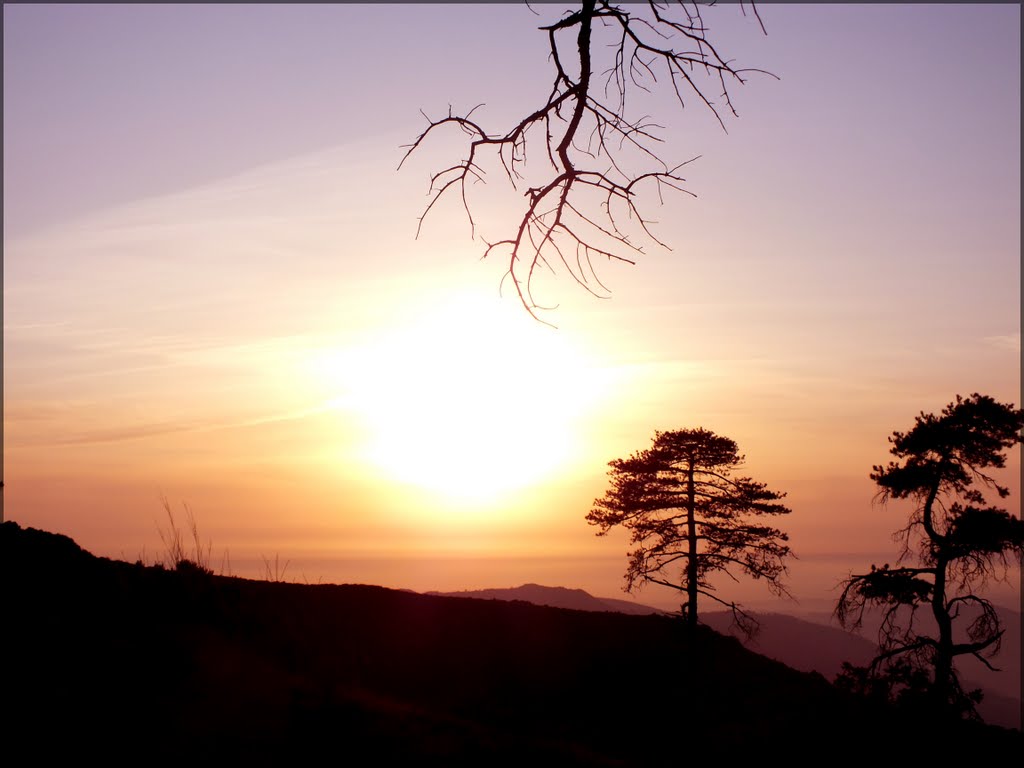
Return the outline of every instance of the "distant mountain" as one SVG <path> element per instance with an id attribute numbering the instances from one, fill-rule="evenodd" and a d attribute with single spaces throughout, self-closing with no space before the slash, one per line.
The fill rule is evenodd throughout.
<path id="1" fill-rule="evenodd" d="M 581 589 L 545 586 L 529 583 L 515 588 L 491 589 L 451 592 L 429 592 L 425 594 L 440 596 L 510 601 L 519 600 L 534 604 L 569 609 L 596 612 L 613 612 L 638 615 L 665 614 L 663 610 L 620 599 L 595 597 Z"/>
<path id="2" fill-rule="evenodd" d="M 967 722 L 934 723 L 914 712 L 881 707 L 841 693 L 819 675 L 800 672 L 749 650 L 705 626 L 691 632 L 673 617 L 564 609 L 513 602 L 428 596 L 364 585 L 305 585 L 218 577 L 192 566 L 171 570 L 93 557 L 69 538 L 5 523 L 0 526 L 0 573 L 4 586 L 4 665 L 2 711 L 5 750 L 25 763 L 182 764 L 278 765 L 335 762 L 358 765 L 515 766 L 646 766 L 679 762 L 687 744 L 712 745 L 732 758 L 748 759 L 781 749 L 788 760 L 818 759 L 842 743 L 844 759 L 889 761 L 984 746 L 994 754 L 1019 752 L 1024 743 L 1020 733 Z"/>
<path id="3" fill-rule="evenodd" d="M 862 637 L 844 630 L 802 620 L 789 615 L 777 613 L 756 613 L 755 617 L 761 626 L 755 638 L 746 641 L 732 624 L 732 617 L 729 611 L 716 611 L 701 614 L 701 621 L 722 634 L 737 636 L 751 650 L 781 661 L 800 670 L 818 672 L 831 681 L 840 671 L 844 660 L 860 666 L 869 663 L 877 651 L 877 647 Z"/>

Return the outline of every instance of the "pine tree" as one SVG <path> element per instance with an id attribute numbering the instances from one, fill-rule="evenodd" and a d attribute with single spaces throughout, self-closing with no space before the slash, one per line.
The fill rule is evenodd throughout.
<path id="1" fill-rule="evenodd" d="M 1005 452 L 1021 440 L 1024 412 L 977 393 L 948 404 L 940 415 L 920 413 L 909 433 L 894 432 L 889 439 L 896 461 L 873 468 L 871 475 L 884 499 L 907 499 L 915 502 L 906 526 L 895 535 L 903 544 L 896 566 L 872 566 L 869 572 L 848 577 L 835 613 L 844 626 L 859 628 L 869 605 L 883 608 L 879 654 L 866 671 L 871 678 L 892 678 L 891 670 L 900 665 L 932 670 L 926 687 L 933 703 L 945 711 L 973 713 L 978 696 L 963 692 L 953 665 L 955 657 L 970 654 L 992 669 L 989 659 L 998 652 L 1003 630 L 994 605 L 978 593 L 990 579 L 1006 579 L 1011 557 L 1024 553 L 1024 523 L 1000 508 L 988 504 L 982 489 L 993 491 L 1002 499 L 1010 493 L 986 472 L 1005 467 Z M 926 628 L 917 613 L 919 608 L 928 607 L 935 625 Z M 953 631 L 958 619 L 967 626 L 958 634 Z"/>
<path id="2" fill-rule="evenodd" d="M 762 522 L 762 518 L 790 513 L 788 508 L 777 502 L 784 496 L 749 478 L 733 475 L 744 462 L 735 442 L 703 429 L 656 432 L 651 448 L 624 459 L 610 461 L 611 489 L 596 501 L 586 520 L 600 527 L 599 536 L 618 525 L 627 529 L 636 548 L 631 552 L 626 577 L 626 591 L 649 581 L 682 591 L 688 596 L 681 610 L 691 627 L 697 624 L 698 595 L 724 604 L 732 611 L 736 624 L 750 636 L 758 625 L 737 603 L 720 598 L 708 578 L 715 572 L 739 572 L 765 581 L 773 592 L 787 594 L 781 580 L 786 573 L 785 558 L 791 555 L 785 532 Z M 678 580 L 672 575 L 678 567 Z"/>

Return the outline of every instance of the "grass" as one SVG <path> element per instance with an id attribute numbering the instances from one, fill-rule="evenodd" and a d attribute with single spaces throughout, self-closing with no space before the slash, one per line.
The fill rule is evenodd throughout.
<path id="1" fill-rule="evenodd" d="M 182 524 L 176 516 L 171 504 L 166 497 L 161 497 L 161 502 L 166 518 L 166 526 L 156 525 L 163 545 L 163 554 L 155 564 L 174 570 L 196 570 L 211 575 L 215 572 L 212 566 L 212 541 L 203 542 L 194 513 L 187 503 L 182 504 L 185 516 Z M 261 554 L 264 566 L 263 580 L 270 582 L 286 582 L 285 576 L 291 560 L 281 561 L 279 554 L 275 554 L 272 560 Z M 229 552 L 226 548 L 221 559 L 220 574 L 226 576 L 232 576 L 232 570 Z M 138 562 L 147 565 L 147 558 L 144 551 Z"/>
<path id="2" fill-rule="evenodd" d="M 182 504 L 185 511 L 185 523 L 184 528 L 178 523 L 170 503 L 166 497 L 162 497 L 161 502 L 167 517 L 167 528 L 158 525 L 158 531 L 164 546 L 164 555 L 163 562 L 166 567 L 178 570 L 197 569 L 208 574 L 214 573 L 210 565 L 212 548 L 212 543 L 208 541 L 204 546 L 198 530 L 198 526 L 194 515 L 188 504 Z"/>
<path id="3" fill-rule="evenodd" d="M 286 561 L 282 567 L 280 562 L 279 555 L 275 554 L 273 563 L 265 556 L 261 555 L 264 563 L 264 580 L 272 582 L 285 582 L 284 576 L 290 561 Z"/>

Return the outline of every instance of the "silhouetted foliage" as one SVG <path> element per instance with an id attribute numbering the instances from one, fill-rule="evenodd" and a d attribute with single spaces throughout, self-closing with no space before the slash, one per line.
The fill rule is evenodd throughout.
<path id="1" fill-rule="evenodd" d="M 858 628 L 869 605 L 882 609 L 878 656 L 860 676 L 880 680 L 883 687 L 919 691 L 925 678 L 932 707 L 959 715 L 972 714 L 980 695 L 962 691 L 953 662 L 955 656 L 972 655 L 992 669 L 989 659 L 998 652 L 1003 631 L 994 605 L 976 593 L 991 579 L 1005 579 L 1010 562 L 1007 556 L 1024 552 L 1024 523 L 1002 509 L 988 505 L 981 488 L 992 490 L 1002 499 L 1010 493 L 985 471 L 1005 467 L 1005 452 L 1021 440 L 1024 412 L 977 393 L 948 404 L 939 415 L 920 413 L 909 433 L 894 432 L 889 439 L 896 461 L 874 468 L 870 476 L 879 486 L 882 499 L 907 499 L 915 502 L 907 525 L 894 535 L 903 544 L 896 567 L 872 565 L 868 573 L 849 576 L 834 613 L 844 626 Z M 929 606 L 935 627 L 923 630 L 917 613 L 922 606 Z M 954 636 L 954 622 L 964 613 L 972 615 L 960 635 Z M 914 686 L 908 686 L 911 668 L 932 670 L 926 679 L 919 670 L 913 673 Z"/>
<path id="2" fill-rule="evenodd" d="M 756 631 L 757 622 L 737 604 L 718 597 L 708 579 L 711 574 L 723 571 L 734 579 L 733 570 L 764 581 L 776 594 L 788 594 L 781 580 L 786 573 L 785 558 L 791 555 L 785 532 L 755 520 L 760 517 L 787 514 L 791 511 L 777 501 L 786 495 L 769 490 L 764 484 L 732 474 L 745 462 L 734 441 L 703 429 L 656 432 L 651 448 L 624 459 L 610 461 L 611 488 L 596 501 L 586 519 L 604 534 L 617 525 L 628 529 L 636 549 L 631 552 L 626 577 L 626 591 L 648 581 L 685 592 L 688 600 L 681 610 L 691 626 L 696 625 L 699 594 L 730 607 L 738 627 L 749 635 Z M 678 566 L 678 582 L 669 574 Z"/>
<path id="3" fill-rule="evenodd" d="M 402 163 L 431 135 L 442 129 L 456 128 L 468 137 L 468 154 L 461 160 L 431 176 L 430 199 L 419 224 L 448 192 L 460 197 L 475 237 L 476 227 L 468 200 L 468 185 L 484 180 L 483 154 L 491 152 L 514 189 L 523 189 L 526 201 L 504 237 L 485 244 L 484 256 L 505 255 L 509 277 L 522 303 L 535 318 L 542 307 L 534 299 L 532 286 L 537 269 L 564 268 L 580 286 L 597 296 L 608 294 L 593 267 L 594 258 L 631 263 L 644 249 L 635 239 L 646 238 L 668 248 L 650 232 L 651 221 L 641 211 L 641 197 L 651 195 L 644 203 L 660 202 L 665 189 L 687 193 L 679 170 L 693 159 L 669 165 L 656 150 L 660 126 L 647 115 L 634 115 L 635 103 L 657 85 L 659 76 L 668 83 L 681 108 L 689 96 L 708 108 L 724 129 L 723 113 L 736 115 L 728 86 L 744 83 L 747 73 L 764 71 L 738 68 L 710 40 L 699 3 L 663 2 L 622 6 L 603 0 L 582 0 L 578 7 L 539 29 L 547 34 L 554 79 L 545 102 L 504 131 L 488 132 L 473 115 L 479 106 L 465 112 L 428 119 L 428 126 L 409 147 Z M 545 167 L 527 164 L 528 141 Z"/>
<path id="4" fill-rule="evenodd" d="M 836 677 L 835 684 L 840 690 L 869 699 L 878 704 L 892 704 L 904 711 L 917 717 L 932 715 L 966 717 L 974 714 L 976 705 L 982 700 L 982 693 L 980 689 L 965 691 L 958 689 L 957 694 L 951 701 L 942 703 L 939 711 L 935 710 L 936 702 L 931 693 L 931 680 L 927 670 L 909 659 L 896 657 L 882 669 L 844 663 L 842 670 Z"/>

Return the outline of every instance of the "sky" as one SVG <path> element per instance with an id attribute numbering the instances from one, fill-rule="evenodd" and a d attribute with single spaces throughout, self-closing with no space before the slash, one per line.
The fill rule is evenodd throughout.
<path id="1" fill-rule="evenodd" d="M 560 7 L 508 5 L 4 5 L 4 515 L 8 520 L 69 535 L 96 555 L 160 561 L 169 504 L 180 526 L 191 509 L 215 569 L 259 578 L 276 559 L 288 579 L 444 590 L 550 584 L 621 597 L 628 541 L 617 531 L 599 539 L 584 517 L 607 486 L 607 463 L 648 447 L 655 431 L 702 427 L 737 441 L 751 476 L 787 494 L 791 590 L 800 603 L 775 602 L 760 584 L 722 584 L 723 595 L 777 610 L 827 610 L 844 575 L 895 558 L 906 507 L 878 505 L 868 473 L 888 458 L 887 435 L 973 391 L 1020 405 L 1020 9 L 1018 5 L 766 5 L 759 8 L 767 34 L 735 5 L 708 10 L 709 35 L 740 65 L 769 71 L 731 90 L 737 113 L 722 129 L 709 112 L 658 89 L 639 103 L 664 127 L 659 152 L 684 161 L 687 190 L 655 208 L 656 234 L 670 249 L 649 244 L 636 264 L 599 267 L 611 298 L 593 299 L 564 274 L 542 275 L 537 290 L 557 308 L 536 323 L 501 284 L 504 264 L 480 258 L 485 244 L 506 235 L 520 197 L 495 174 L 471 190 L 476 238 L 455 200 L 437 206 L 416 236 L 432 173 L 463 157 L 458 134 L 437 138 L 397 169 L 405 149 L 433 117 L 483 104 L 474 115 L 496 131 L 544 102 L 552 77 L 540 24 Z M 1019 515 L 1019 448 L 1007 467 L 1008 509 Z M 672 590 L 648 586 L 636 599 L 662 607 L 679 604 Z M 1015 604 L 1017 575 L 993 593 Z"/>

